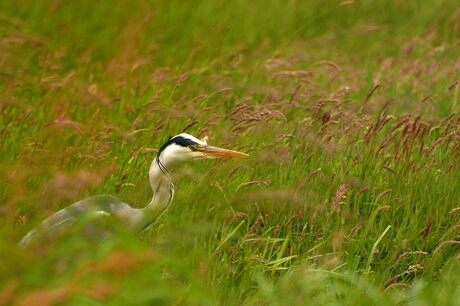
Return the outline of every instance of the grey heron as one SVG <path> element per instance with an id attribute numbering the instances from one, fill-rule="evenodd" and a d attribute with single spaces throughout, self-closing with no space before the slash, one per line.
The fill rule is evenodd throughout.
<path id="1" fill-rule="evenodd" d="M 40 223 L 37 227 L 26 234 L 19 243 L 19 247 L 26 247 L 32 243 L 41 241 L 63 230 L 80 219 L 89 217 L 91 221 L 112 217 L 120 220 L 122 225 L 134 230 L 140 231 L 151 225 L 164 212 L 171 202 L 174 196 L 175 186 L 171 172 L 180 164 L 189 160 L 212 158 L 246 157 L 247 154 L 236 151 L 211 146 L 204 140 L 200 140 L 193 136 L 186 133 L 182 133 L 168 139 L 160 148 L 149 169 L 149 179 L 153 194 L 150 202 L 143 208 L 134 208 L 113 196 L 107 195 L 93 196 L 75 203 L 57 212 Z"/>

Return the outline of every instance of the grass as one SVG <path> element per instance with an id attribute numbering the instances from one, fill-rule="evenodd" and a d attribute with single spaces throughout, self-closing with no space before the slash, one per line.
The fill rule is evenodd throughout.
<path id="1" fill-rule="evenodd" d="M 284 1 L 185 1 L 93 2 L 35 1 L 31 3 L 5 0 L 0 3 L 0 149 L 0 240 L 0 305 L 101 305 L 170 305 L 459 305 L 460 136 L 459 67 L 460 17 L 456 1 Z M 141 236 L 121 230 L 115 239 L 99 244 L 73 236 L 23 252 L 15 247 L 21 236 L 48 215 L 88 195 L 110 193 L 139 208 L 151 197 L 146 173 L 156 150 L 169 136 L 185 131 L 200 137 L 208 135 L 210 143 L 250 153 L 250 159 L 202 162 L 184 166 L 173 206 L 153 230 Z"/>

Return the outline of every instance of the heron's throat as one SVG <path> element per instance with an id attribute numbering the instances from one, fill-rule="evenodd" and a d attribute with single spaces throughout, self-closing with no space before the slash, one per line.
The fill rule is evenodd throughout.
<path id="1" fill-rule="evenodd" d="M 149 180 L 152 188 L 153 194 L 152 199 L 148 205 L 147 204 L 146 210 L 158 214 L 162 212 L 168 205 L 172 201 L 174 194 L 174 185 L 172 181 L 172 177 L 159 159 L 155 158 L 152 163 L 149 172 Z"/>

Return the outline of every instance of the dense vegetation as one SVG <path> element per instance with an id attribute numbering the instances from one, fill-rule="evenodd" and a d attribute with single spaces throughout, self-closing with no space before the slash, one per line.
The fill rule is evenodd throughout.
<path id="1" fill-rule="evenodd" d="M 456 0 L 426 1 L 238 1 L 28 1 L 0 1 L 0 176 L 0 305 L 133 305 L 460 305 L 459 233 L 460 227 L 460 11 Z M 156 150 L 168 137 L 184 131 L 200 137 L 209 136 L 209 143 L 250 153 L 249 159 L 193 163 L 183 166 L 173 206 L 151 231 L 141 235 L 120 230 L 116 238 L 98 244 L 73 235 L 23 251 L 15 247 L 20 237 L 48 215 L 86 196 L 103 193 L 113 194 L 136 207 L 143 207 L 151 195 L 147 172 Z"/>

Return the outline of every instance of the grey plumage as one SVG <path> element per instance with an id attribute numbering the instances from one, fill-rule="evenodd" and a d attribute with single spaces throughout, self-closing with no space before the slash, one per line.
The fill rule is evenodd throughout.
<path id="1" fill-rule="evenodd" d="M 106 195 L 98 195 L 77 202 L 59 211 L 46 219 L 22 238 L 19 244 L 20 247 L 26 247 L 32 242 L 36 243 L 41 242 L 47 238 L 67 229 L 77 221 L 82 221 L 83 231 L 85 235 L 95 237 L 99 239 L 104 239 L 111 234 L 107 231 L 101 230 L 101 226 L 96 225 L 105 222 L 111 217 L 115 217 L 115 219 L 120 221 L 126 226 L 133 229 L 139 229 L 143 226 L 142 221 L 141 211 L 131 207 L 114 196 Z"/>

